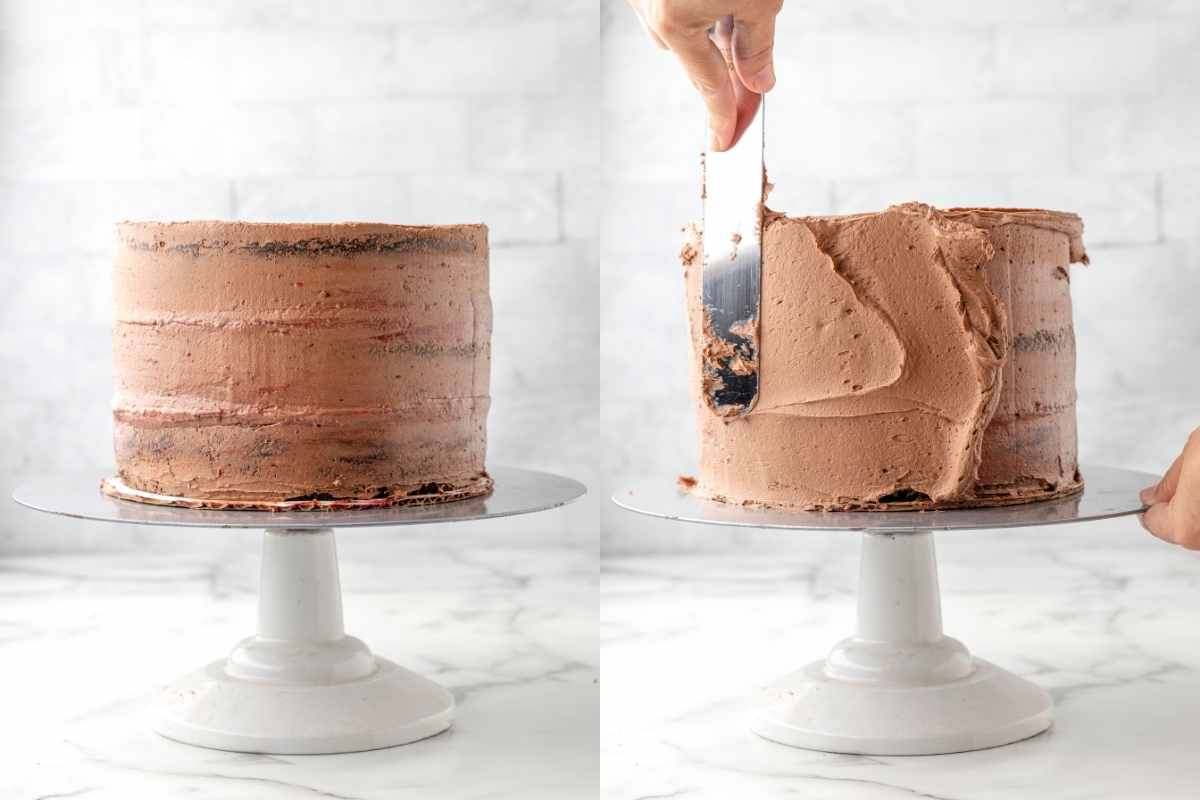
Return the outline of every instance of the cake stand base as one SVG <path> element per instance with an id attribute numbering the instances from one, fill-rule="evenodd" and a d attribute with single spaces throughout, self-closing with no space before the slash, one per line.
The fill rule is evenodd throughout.
<path id="1" fill-rule="evenodd" d="M 832 752 L 877 755 L 921 755 L 960 752 L 1008 744 L 1040 733 L 1052 724 L 1052 699 L 1043 689 L 982 659 L 973 658 L 962 643 L 942 633 L 940 601 L 932 534 L 926 530 L 907 533 L 863 534 L 856 634 L 836 645 L 824 661 L 816 662 L 768 687 L 752 708 L 749 727 L 760 736 L 787 745 Z"/>
<path id="2" fill-rule="evenodd" d="M 430 505 L 311 511 L 289 510 L 263 511 L 180 508 L 115 499 L 96 490 L 96 471 L 47 476 L 15 489 L 13 499 L 33 510 L 81 519 L 115 523 L 203 528 L 264 529 L 256 633 L 237 644 L 228 655 L 168 686 L 159 699 L 152 728 L 164 736 L 189 744 L 232 751 L 275 754 L 310 754 L 352 752 L 404 744 L 435 735 L 453 724 L 455 707 L 453 696 L 434 682 L 375 655 L 361 640 L 345 634 L 334 528 L 436 524 L 500 518 L 559 508 L 586 494 L 586 487 L 572 479 L 536 471 L 499 466 L 488 470 L 496 483 L 489 495 Z"/>
<path id="3" fill-rule="evenodd" d="M 454 697 L 438 684 L 382 658 L 374 658 L 375 671 L 367 677 L 344 683 L 327 685 L 267 683 L 245 680 L 230 675 L 225 660 L 218 661 L 175 682 L 163 692 L 152 726 L 156 732 L 168 738 L 194 745 L 230 751 L 278 754 L 318 754 L 356 752 L 404 744 L 430 737 L 448 728 L 454 719 Z"/>
<path id="4" fill-rule="evenodd" d="M 875 755 L 916 755 L 958 752 L 1003 745 L 1036 735 L 1052 724 L 1052 698 L 1039 687 L 982 659 L 974 658 L 960 641 L 944 635 L 932 531 L 1000 530 L 1111 519 L 1143 511 L 1139 489 L 1156 481 L 1156 476 L 1124 469 L 1085 464 L 1081 469 L 1087 480 L 1081 494 L 1037 503 L 972 509 L 917 511 L 810 512 L 757 509 L 709 501 L 677 490 L 669 481 L 656 480 L 623 488 L 612 497 L 617 504 L 631 511 L 659 518 L 706 524 L 796 532 L 830 530 L 859 532 L 862 544 L 855 634 L 836 645 L 824 661 L 814 663 L 768 687 L 751 706 L 749 727 L 760 736 L 787 745 L 841 753 Z"/>
<path id="5" fill-rule="evenodd" d="M 974 658 L 972 674 L 962 679 L 932 686 L 861 685 L 828 676 L 825 661 L 815 662 L 766 689 L 750 715 L 750 729 L 766 739 L 797 747 L 839 753 L 875 755 L 923 755 L 953 753 L 999 746 L 1034 736 L 1052 724 L 1052 700 L 1039 686 L 982 660 Z"/>
<path id="6" fill-rule="evenodd" d="M 344 633 L 334 533 L 328 528 L 266 530 L 263 541 L 257 634 L 240 642 L 228 656 L 169 685 L 159 699 L 153 730 L 169 738 L 189 744 L 231 751 L 277 754 L 316 754 L 353 752 L 404 744 L 435 735 L 451 726 L 455 709 L 452 695 L 434 682 L 372 654 L 362 641 Z"/>

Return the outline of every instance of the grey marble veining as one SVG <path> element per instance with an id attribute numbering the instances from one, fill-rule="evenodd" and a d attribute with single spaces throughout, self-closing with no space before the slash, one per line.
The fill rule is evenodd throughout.
<path id="1" fill-rule="evenodd" d="M 750 733 L 743 720 L 744 700 L 759 687 L 824 654 L 853 627 L 858 546 L 856 534 L 816 534 L 790 552 L 608 557 L 601 576 L 603 798 L 813 798 L 975 800 L 1141 798 L 1195 798 L 1200 775 L 1192 733 L 1200 716 L 1200 636 L 1194 621 L 1200 598 L 1200 555 L 1161 544 L 1129 519 L 1053 529 L 937 535 L 946 632 L 961 639 L 976 654 L 1038 682 L 1056 698 L 1056 722 L 1048 733 L 1011 746 L 959 755 L 924 757 L 862 757 L 802 751 L 763 740 Z"/>
<path id="2" fill-rule="evenodd" d="M 431 677 L 453 690 L 458 704 L 457 724 L 447 733 L 401 748 L 334 756 L 271 756 L 228 753 L 178 744 L 149 732 L 145 716 L 155 688 L 225 653 L 253 628 L 257 555 L 246 549 L 221 559 L 157 554 L 14 557 L 0 559 L 0 660 L 3 664 L 0 795 L 5 800 L 69 797 L 134 799 L 187 797 L 226 800 L 273 800 L 277 798 L 565 798 L 593 796 L 598 780 L 597 732 L 596 563 L 590 548 L 460 547 L 444 536 L 358 542 L 351 534 L 340 539 L 346 627 L 380 654 Z"/>

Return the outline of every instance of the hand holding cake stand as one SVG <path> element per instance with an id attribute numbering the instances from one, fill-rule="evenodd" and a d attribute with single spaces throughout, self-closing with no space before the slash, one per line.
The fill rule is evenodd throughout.
<path id="1" fill-rule="evenodd" d="M 344 632 L 334 528 L 450 523 L 531 513 L 559 507 L 580 498 L 587 489 L 577 481 L 546 473 L 502 467 L 490 469 L 496 485 L 491 495 L 442 504 L 333 511 L 221 511 L 147 505 L 102 495 L 97 474 L 53 477 L 16 489 L 15 501 L 38 511 L 97 521 L 145 525 L 264 529 L 257 632 L 237 644 L 227 658 L 217 660 L 167 687 L 160 698 L 153 727 L 159 734 L 185 743 L 231 751 L 280 754 L 306 754 L 351 752 L 400 745 L 432 736 L 450 727 L 454 717 L 454 696 L 435 682 L 373 654 L 364 642 Z"/>
<path id="2" fill-rule="evenodd" d="M 930 511 L 839 512 L 786 512 L 731 506 L 683 493 L 664 481 L 637 485 L 617 492 L 612 500 L 627 510 L 656 517 L 705 524 L 797 531 L 859 531 L 862 535 L 856 633 L 836 644 L 827 657 L 786 676 L 760 694 L 750 713 L 750 728 L 760 736 L 786 745 L 832 752 L 877 755 L 919 755 L 968 751 L 1011 743 L 1040 733 L 1052 723 L 1052 701 L 1048 693 L 1031 682 L 971 654 L 961 641 L 944 635 L 932 532 L 1028 527 L 1085 522 L 1139 513 L 1143 508 L 1137 492 L 1157 479 L 1153 475 L 1122 469 L 1084 465 L 1085 486 L 1081 494 L 1056 500 L 1000 507 Z"/>

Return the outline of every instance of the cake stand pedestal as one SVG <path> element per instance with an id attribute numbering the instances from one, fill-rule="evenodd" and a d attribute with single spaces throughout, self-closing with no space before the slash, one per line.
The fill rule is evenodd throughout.
<path id="1" fill-rule="evenodd" d="M 230 751 L 278 754 L 345 753 L 399 745 L 430 737 L 448 728 L 454 720 L 453 694 L 432 681 L 373 653 L 364 642 L 344 632 L 334 528 L 446 523 L 531 513 L 562 506 L 584 495 L 585 487 L 574 480 L 541 472 L 501 467 L 490 470 L 496 482 L 492 495 L 437 505 L 344 511 L 274 512 L 201 510 L 147 505 L 102 496 L 97 475 L 59 476 L 23 486 L 12 495 L 17 502 L 34 510 L 91 520 L 146 525 L 264 529 L 256 633 L 238 643 L 229 654 L 167 686 L 156 705 L 153 729 L 165 737 L 190 744 Z"/>
<path id="2" fill-rule="evenodd" d="M 933 531 L 1000 529 L 1093 521 L 1141 512 L 1138 491 L 1158 479 L 1146 473 L 1084 465 L 1085 488 L 1082 494 L 1057 500 L 995 508 L 936 511 L 862 512 L 786 512 L 745 508 L 707 501 L 658 483 L 633 486 L 616 493 L 612 500 L 625 509 L 655 517 L 707 524 L 800 531 L 841 530 L 862 533 L 856 632 L 835 645 L 828 655 L 767 687 L 752 705 L 748 724 L 757 735 L 787 745 L 830 752 L 877 755 L 922 755 L 968 751 L 1008 744 L 1038 734 L 1052 724 L 1052 701 L 1048 693 L 1031 682 L 971 654 L 963 643 L 943 633 Z"/>

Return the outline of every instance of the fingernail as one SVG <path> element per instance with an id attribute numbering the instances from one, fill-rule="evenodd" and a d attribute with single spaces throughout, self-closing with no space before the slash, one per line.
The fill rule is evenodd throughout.
<path id="1" fill-rule="evenodd" d="M 1158 484 L 1154 484 L 1141 490 L 1139 496 L 1142 502 L 1147 505 L 1151 504 L 1157 491 Z"/>
<path id="2" fill-rule="evenodd" d="M 773 64 L 768 64 L 759 72 L 754 76 L 753 80 L 754 86 L 749 88 L 760 93 L 764 93 L 770 90 L 774 86 L 776 79 L 773 67 Z"/>
<path id="3" fill-rule="evenodd" d="M 710 129 L 709 134 L 709 149 L 715 151 L 720 151 L 724 149 L 720 138 L 715 131 Z"/>

